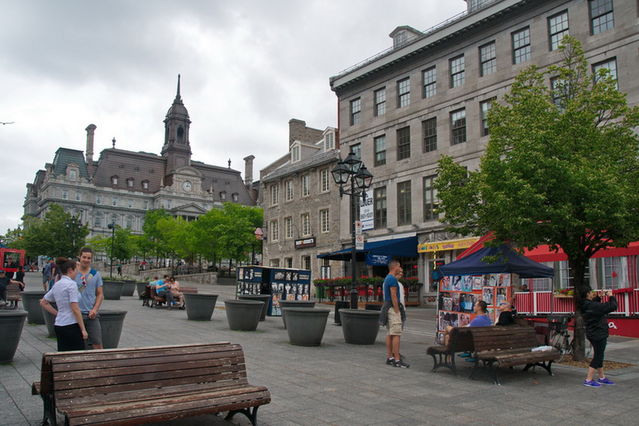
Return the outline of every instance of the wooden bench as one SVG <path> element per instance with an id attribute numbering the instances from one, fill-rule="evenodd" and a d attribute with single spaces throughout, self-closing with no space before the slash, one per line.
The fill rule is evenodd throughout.
<path id="1" fill-rule="evenodd" d="M 433 372 L 442 367 L 447 367 L 456 375 L 455 354 L 461 352 L 473 352 L 473 346 L 472 335 L 469 328 L 465 327 L 460 328 L 456 327 L 450 331 L 448 345 L 437 345 L 428 347 L 426 353 L 433 357 L 434 364 L 431 371 Z"/>
<path id="2" fill-rule="evenodd" d="M 527 371 L 530 367 L 539 366 L 543 368 L 552 376 L 551 366 L 552 362 L 560 358 L 560 352 L 554 349 L 547 351 L 531 351 L 531 349 L 539 346 L 534 327 L 513 325 L 504 327 L 472 327 L 471 331 L 473 340 L 475 364 L 471 375 L 472 379 L 480 362 L 492 370 L 494 383 L 501 384 L 497 374 L 498 367 L 512 367 L 518 365 L 525 365 L 524 371 Z"/>
<path id="3" fill-rule="evenodd" d="M 180 287 L 180 292 L 182 292 L 184 294 L 196 294 L 198 293 L 198 289 L 197 287 L 181 286 Z"/>
<path id="4" fill-rule="evenodd" d="M 41 396 L 44 404 L 43 424 L 56 425 L 58 415 L 64 418 L 64 425 L 108 425 L 149 423 L 214 413 L 228 412 L 227 420 L 239 413 L 244 413 L 255 426 L 258 407 L 270 402 L 270 393 L 266 387 L 248 384 L 243 351 L 240 345 L 223 342 L 219 343 L 138 348 L 44 353 L 42 359 L 41 381 L 32 384 L 32 394 Z"/>
<path id="5" fill-rule="evenodd" d="M 6 288 L 6 299 L 11 309 L 17 309 L 18 304 L 21 300 L 21 290 L 19 285 L 11 283 L 9 283 Z"/>

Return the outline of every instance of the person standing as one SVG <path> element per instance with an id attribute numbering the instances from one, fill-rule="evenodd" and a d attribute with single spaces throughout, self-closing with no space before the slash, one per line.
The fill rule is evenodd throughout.
<path id="1" fill-rule="evenodd" d="M 384 302 L 380 316 L 380 323 L 386 326 L 388 331 L 386 339 L 386 347 L 387 351 L 386 364 L 401 368 L 408 368 L 411 366 L 403 361 L 400 352 L 400 339 L 406 316 L 402 297 L 403 291 L 398 280 L 403 274 L 403 270 L 399 261 L 395 260 L 391 260 L 388 264 L 389 272 L 384 281 L 383 286 Z"/>
<path id="2" fill-rule="evenodd" d="M 604 354 L 609 334 L 608 319 L 608 314 L 616 310 L 618 306 L 616 298 L 612 295 L 612 291 L 609 290 L 603 294 L 609 295 L 609 301 L 605 303 L 601 302 L 599 297 L 595 291 L 590 291 L 583 302 L 582 309 L 586 331 L 586 336 L 592 345 L 593 351 L 593 357 L 589 366 L 586 379 L 583 384 L 589 387 L 598 387 L 602 385 L 612 385 L 616 384 L 605 376 L 603 368 Z M 596 371 L 599 377 L 597 381 L 594 381 L 594 375 Z"/>
<path id="3" fill-rule="evenodd" d="M 87 343 L 94 349 L 103 349 L 101 328 L 98 311 L 104 299 L 103 292 L 103 281 L 100 272 L 92 268 L 93 250 L 88 247 L 83 247 L 80 251 L 80 259 L 76 274 L 74 277 L 80 294 L 79 307 L 81 312 L 84 325 L 88 333 L 88 338 Z"/>
<path id="4" fill-rule="evenodd" d="M 50 282 L 52 279 L 54 271 L 54 263 L 53 259 L 50 259 L 44 267 L 42 272 L 43 276 L 43 287 L 45 292 L 49 290 L 50 288 Z"/>
<path id="5" fill-rule="evenodd" d="M 54 327 L 57 339 L 57 347 L 58 351 L 66 351 L 81 350 L 85 349 L 85 341 L 88 337 L 83 321 L 78 303 L 80 299 L 80 294 L 76 283 L 73 278 L 76 274 L 76 261 L 65 258 L 57 258 L 56 263 L 62 276 L 40 301 L 40 305 L 55 317 Z M 57 306 L 57 310 L 52 306 L 50 302 L 55 302 Z"/>

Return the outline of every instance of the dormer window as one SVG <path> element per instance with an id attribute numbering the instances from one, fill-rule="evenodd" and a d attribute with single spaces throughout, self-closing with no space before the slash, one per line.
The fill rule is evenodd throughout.
<path id="1" fill-rule="evenodd" d="M 239 198 L 239 194 L 237 193 L 233 193 L 232 196 L 232 201 L 234 202 L 238 202 Z"/>
<path id="2" fill-rule="evenodd" d="M 221 193 L 220 191 L 220 200 L 225 201 L 226 199 L 226 191 L 222 191 Z"/>
<path id="3" fill-rule="evenodd" d="M 405 44 L 408 40 L 408 35 L 407 31 L 399 31 L 398 33 L 394 35 L 393 40 L 393 47 L 395 48 L 400 47 Z"/>
<path id="4" fill-rule="evenodd" d="M 148 180 L 144 180 L 141 182 L 143 190 L 148 190 L 149 188 L 149 182 Z"/>
<path id="5" fill-rule="evenodd" d="M 299 145 L 294 145 L 291 149 L 291 162 L 294 163 L 300 161 L 301 156 L 300 147 Z"/>
<path id="6" fill-rule="evenodd" d="M 75 169 L 71 169 L 70 171 L 69 169 L 69 179 L 72 180 L 76 180 L 77 178 L 77 171 Z"/>
<path id="7" fill-rule="evenodd" d="M 132 189 L 134 185 L 134 181 L 133 178 L 128 178 L 126 182 L 127 182 L 127 188 L 128 188 Z"/>
<path id="8" fill-rule="evenodd" d="M 325 135 L 324 142 L 324 148 L 326 152 L 335 148 L 335 142 L 334 133 L 331 131 Z"/>
<path id="9" fill-rule="evenodd" d="M 111 184 L 115 186 L 116 185 L 118 185 L 118 176 L 112 176 L 111 179 Z"/>

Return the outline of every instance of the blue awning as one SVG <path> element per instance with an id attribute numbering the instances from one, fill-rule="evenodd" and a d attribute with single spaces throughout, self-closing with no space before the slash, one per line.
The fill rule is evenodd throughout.
<path id="1" fill-rule="evenodd" d="M 356 250 L 356 257 L 358 261 L 362 261 L 366 260 L 370 264 L 379 264 L 384 257 L 389 260 L 393 258 L 405 257 L 414 258 L 418 257 L 417 248 L 417 236 L 370 242 L 366 242 L 363 250 Z M 351 260 L 351 247 L 333 252 L 321 254 L 316 257 L 321 258 L 325 258 L 333 260 L 338 260 L 347 261 Z"/>

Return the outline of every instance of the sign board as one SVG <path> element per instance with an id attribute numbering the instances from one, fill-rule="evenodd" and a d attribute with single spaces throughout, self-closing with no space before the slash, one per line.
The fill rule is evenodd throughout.
<path id="1" fill-rule="evenodd" d="M 362 222 L 358 220 L 354 222 L 355 228 L 355 234 L 358 235 L 362 234 Z"/>
<path id="2" fill-rule="evenodd" d="M 362 230 L 364 231 L 374 229 L 374 209 L 373 190 L 368 190 L 364 199 L 360 198 L 360 220 L 362 223 Z"/>
<path id="3" fill-rule="evenodd" d="M 297 249 L 301 249 L 305 248 L 314 247 L 316 246 L 316 241 L 315 237 L 310 237 L 308 238 L 295 240 L 295 248 Z"/>
<path id="4" fill-rule="evenodd" d="M 474 243 L 480 239 L 475 237 L 471 238 L 452 240 L 433 242 L 425 242 L 418 245 L 417 249 L 418 253 L 435 252 L 450 250 L 470 248 Z"/>
<path id="5" fill-rule="evenodd" d="M 366 260 L 366 264 L 376 266 L 384 266 L 388 265 L 388 264 L 392 258 L 391 256 L 368 253 Z"/>
<path id="6" fill-rule="evenodd" d="M 356 250 L 363 250 L 364 248 L 364 235 L 362 234 L 358 234 L 360 235 L 356 235 Z"/>

